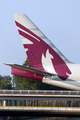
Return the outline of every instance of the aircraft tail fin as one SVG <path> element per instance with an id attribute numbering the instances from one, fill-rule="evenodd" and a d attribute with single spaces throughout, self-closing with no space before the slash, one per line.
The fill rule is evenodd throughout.
<path id="1" fill-rule="evenodd" d="M 25 14 L 14 14 L 14 19 L 20 35 L 23 43 L 24 49 L 25 47 L 26 53 L 27 55 L 31 66 L 35 67 L 36 66 L 40 66 L 40 69 L 46 71 L 47 71 L 48 67 L 46 66 L 50 66 L 50 70 L 51 68 L 52 70 L 51 72 L 59 74 L 57 75 L 59 76 L 63 76 L 63 78 L 59 77 L 62 79 L 64 79 L 68 78 L 67 72 L 68 74 L 72 74 L 71 73 L 67 65 L 68 62 L 69 64 L 69 62 L 60 52 L 47 38 L 31 21 Z"/>
<path id="2" fill-rule="evenodd" d="M 29 61 L 31 65 L 39 65 L 43 64 L 40 62 L 44 62 L 42 63 L 46 64 L 45 61 L 45 59 L 48 65 L 50 63 L 50 59 L 49 61 L 48 56 L 52 58 L 55 57 L 56 59 L 55 64 L 58 64 L 59 59 L 58 58 L 59 55 L 61 59 L 66 62 L 69 62 L 60 52 L 47 38 L 41 31 L 37 28 L 25 14 L 13 14 L 15 21 L 16 24 L 18 28 L 18 30 L 22 40 L 24 48 L 25 48 Z"/>

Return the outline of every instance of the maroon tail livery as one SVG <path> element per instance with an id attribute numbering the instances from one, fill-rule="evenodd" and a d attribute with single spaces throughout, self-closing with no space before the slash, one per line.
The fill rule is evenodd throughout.
<path id="1" fill-rule="evenodd" d="M 74 64 L 68 61 L 62 54 L 48 39 L 33 23 L 26 15 L 22 14 L 14 14 L 14 19 L 20 35 L 23 45 L 30 63 L 30 67 L 26 66 L 27 67 L 15 64 L 6 64 L 12 67 L 11 72 L 14 75 L 20 76 L 28 78 L 39 81 L 44 83 L 61 87 L 74 90 L 80 90 L 80 72 L 79 74 L 80 69 L 80 65 Z"/>

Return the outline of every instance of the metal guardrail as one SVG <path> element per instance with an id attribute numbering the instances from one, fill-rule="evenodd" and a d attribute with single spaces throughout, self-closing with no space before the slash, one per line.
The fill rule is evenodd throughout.
<path id="1" fill-rule="evenodd" d="M 0 90 L 0 100 L 75 100 L 80 101 L 80 91 L 61 91 L 47 90 Z"/>
<path id="2" fill-rule="evenodd" d="M 46 90 L 0 90 L 0 94 L 24 94 L 22 95 L 27 94 L 33 95 L 31 94 L 40 95 L 80 95 L 80 91 L 60 91 Z"/>

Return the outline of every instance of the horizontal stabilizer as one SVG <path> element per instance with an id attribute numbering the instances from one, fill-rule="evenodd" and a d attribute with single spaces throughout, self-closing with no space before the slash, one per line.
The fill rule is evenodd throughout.
<path id="1" fill-rule="evenodd" d="M 58 74 L 55 74 L 44 71 L 37 69 L 33 68 L 20 65 L 7 63 L 3 63 L 6 65 L 16 68 L 29 72 L 36 75 L 45 76 L 54 76 Z"/>

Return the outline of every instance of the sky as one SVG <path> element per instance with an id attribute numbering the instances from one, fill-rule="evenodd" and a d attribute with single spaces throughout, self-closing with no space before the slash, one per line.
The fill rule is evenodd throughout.
<path id="1" fill-rule="evenodd" d="M 46 36 L 60 51 L 69 61 L 80 64 L 80 0 L 12 0 L 14 1 L 8 0 L 0 0 L 0 75 L 5 76 L 3 75 L 8 75 L 12 76 L 11 73 L 11 69 L 10 67 L 3 64 L 4 63 L 15 63 L 21 65 L 23 64 L 27 57 L 24 49 L 16 26 L 13 18 L 13 14 L 16 13 L 22 13 L 27 15 L 33 22 Z"/>

